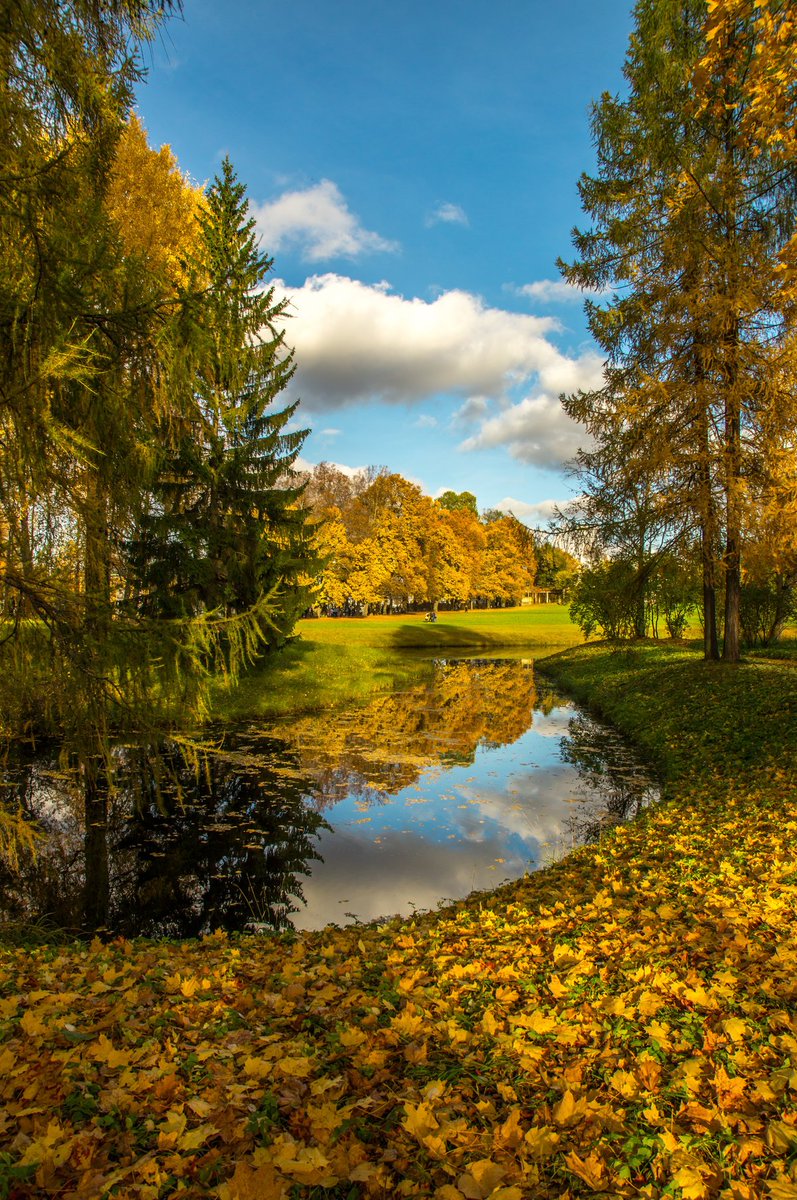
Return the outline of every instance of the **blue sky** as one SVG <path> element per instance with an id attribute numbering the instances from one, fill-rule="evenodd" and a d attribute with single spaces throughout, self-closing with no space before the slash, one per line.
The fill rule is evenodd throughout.
<path id="1" fill-rule="evenodd" d="M 185 0 L 183 19 L 169 21 L 147 54 L 148 75 L 138 94 L 138 110 L 154 144 L 169 143 L 184 170 L 200 183 L 212 179 L 227 153 L 243 181 L 279 286 L 292 303 L 286 338 L 296 351 L 300 425 L 312 428 L 301 454 L 307 464 L 327 460 L 349 469 L 382 464 L 417 482 L 432 496 L 448 488 L 474 491 L 481 507 L 508 507 L 534 525 L 545 518 L 550 502 L 568 499 L 572 489 L 561 468 L 584 438 L 562 413 L 558 395 L 600 380 L 600 357 L 588 337 L 578 295 L 569 295 L 557 278 L 556 257 L 571 255 L 570 229 L 582 220 L 576 184 L 580 173 L 593 165 L 588 105 L 605 90 L 618 91 L 631 21 L 629 0 L 495 0 L 405 0 L 400 4 L 369 0 L 293 0 L 289 5 L 260 0 Z"/>

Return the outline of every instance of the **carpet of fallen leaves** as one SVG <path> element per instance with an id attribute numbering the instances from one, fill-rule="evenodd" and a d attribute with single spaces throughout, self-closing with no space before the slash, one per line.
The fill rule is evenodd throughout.
<path id="1" fill-rule="evenodd" d="M 223 1200 L 261 1200 L 420 1196 L 448 1200 L 521 1200 L 526 1197 L 604 1196 L 797 1200 L 797 805 L 793 763 L 757 750 L 750 764 L 715 770 L 702 759 L 698 738 L 667 785 L 667 799 L 643 818 L 545 871 L 452 908 L 409 921 L 290 937 L 211 937 L 181 945 L 118 941 L 0 950 L 0 1197 L 218 1197 Z M 662 694 L 632 663 L 625 674 L 624 704 L 633 690 Z M 780 706 L 780 725 L 796 719 L 793 698 Z M 696 721 L 682 706 L 683 727 Z"/>

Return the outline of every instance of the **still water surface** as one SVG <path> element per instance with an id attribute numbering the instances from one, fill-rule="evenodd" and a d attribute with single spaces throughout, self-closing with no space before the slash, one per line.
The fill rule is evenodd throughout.
<path id="1" fill-rule="evenodd" d="M 557 858 L 613 822 L 629 819 L 657 796 L 655 780 L 615 734 L 541 681 L 527 661 L 465 659 L 428 662 L 417 685 L 375 697 L 365 708 L 261 726 L 216 729 L 216 746 L 198 774 L 166 746 L 157 758 L 139 746 L 118 748 L 119 787 L 109 807 L 107 834 L 102 840 L 108 893 L 105 926 L 117 933 L 183 937 L 218 928 L 317 928 L 426 909 L 523 875 Z M 78 790 L 53 760 L 39 759 L 14 772 L 6 781 L 7 803 L 17 804 L 48 833 L 37 860 L 23 863 L 21 875 L 0 875 L 0 910 L 6 917 L 45 918 L 65 928 L 81 928 L 88 874 L 97 886 L 97 863 L 87 874 L 82 807 Z"/>

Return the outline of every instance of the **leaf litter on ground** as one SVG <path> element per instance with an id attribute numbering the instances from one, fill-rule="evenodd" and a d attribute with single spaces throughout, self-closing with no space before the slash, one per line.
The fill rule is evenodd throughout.
<path id="1" fill-rule="evenodd" d="M 0 958 L 0 1197 L 141 1198 L 216 1196 L 221 1200 L 310 1200 L 397 1196 L 476 1200 L 595 1196 L 797 1200 L 797 906 L 794 671 L 759 661 L 730 672 L 703 666 L 692 653 L 642 645 L 627 650 L 598 645 L 552 659 L 548 669 L 631 735 L 663 771 L 665 800 L 640 818 L 535 875 L 411 920 L 296 935 L 212 936 L 180 944 L 123 941 L 2 947 Z"/>

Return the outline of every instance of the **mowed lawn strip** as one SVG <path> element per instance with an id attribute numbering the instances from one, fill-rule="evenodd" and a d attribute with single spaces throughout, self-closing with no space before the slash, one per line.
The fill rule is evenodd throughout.
<path id="1" fill-rule="evenodd" d="M 218 1196 L 222 1200 L 418 1196 L 452 1200 L 524 1200 L 528 1197 L 623 1196 L 794 1200 L 797 1141 L 797 965 L 794 771 L 797 727 L 797 675 L 792 666 L 761 662 L 706 668 L 692 651 L 643 644 L 624 648 L 596 645 L 557 655 L 544 667 L 634 736 L 663 774 L 665 800 L 639 820 L 527 879 L 415 920 L 289 937 L 213 937 L 180 944 L 125 943 L 5 947 L 0 1005 L 0 1177 L 7 1196 Z"/>
<path id="2" fill-rule="evenodd" d="M 213 715 L 227 718 L 257 716 L 265 719 L 333 707 L 347 707 L 366 702 L 373 693 L 419 681 L 428 670 L 422 656 L 456 654 L 523 655 L 532 657 L 581 642 L 582 634 L 570 621 L 568 607 L 554 604 L 520 608 L 462 612 L 441 612 L 435 624 L 425 622 L 423 613 L 405 615 L 309 619 L 298 622 L 295 640 L 260 666 L 247 673 L 233 690 L 218 688 Z"/>

